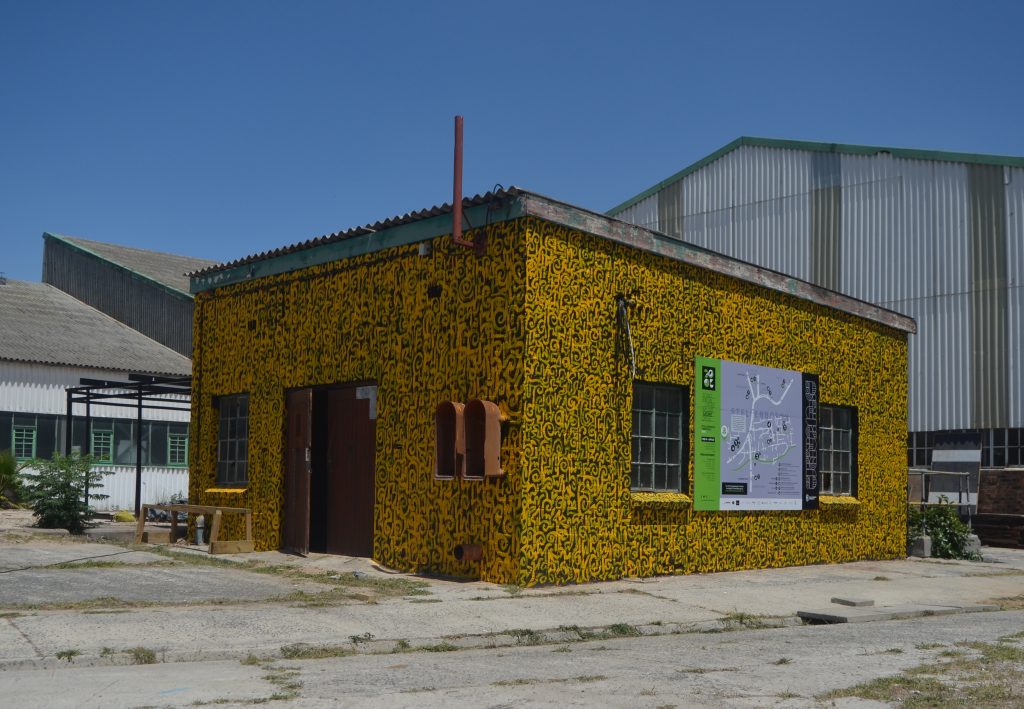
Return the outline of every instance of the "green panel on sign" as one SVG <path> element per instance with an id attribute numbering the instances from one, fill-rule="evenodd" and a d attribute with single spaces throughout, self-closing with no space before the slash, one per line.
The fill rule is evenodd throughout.
<path id="1" fill-rule="evenodd" d="M 720 449 L 719 444 L 720 428 L 720 360 L 715 358 L 695 357 L 694 475 L 694 510 L 718 510 L 720 502 Z"/>

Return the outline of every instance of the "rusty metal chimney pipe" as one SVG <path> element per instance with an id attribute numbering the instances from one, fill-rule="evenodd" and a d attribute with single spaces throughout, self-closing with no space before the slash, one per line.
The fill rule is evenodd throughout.
<path id="1" fill-rule="evenodd" d="M 462 205 L 463 201 L 462 192 L 463 170 L 463 116 L 456 114 L 454 126 L 454 168 L 452 212 L 453 216 L 453 242 L 462 246 L 474 247 L 474 243 L 463 239 L 462 226 L 463 218 Z"/>

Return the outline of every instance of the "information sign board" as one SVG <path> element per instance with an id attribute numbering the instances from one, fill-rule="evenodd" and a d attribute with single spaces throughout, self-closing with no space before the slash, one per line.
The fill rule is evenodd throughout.
<path id="1" fill-rule="evenodd" d="M 697 356 L 695 364 L 694 508 L 698 510 L 789 510 L 816 509 L 818 505 L 818 375 Z"/>

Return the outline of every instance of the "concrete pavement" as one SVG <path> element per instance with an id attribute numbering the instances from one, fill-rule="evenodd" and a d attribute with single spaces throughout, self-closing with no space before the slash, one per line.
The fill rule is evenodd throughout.
<path id="1" fill-rule="evenodd" d="M 797 625 L 799 611 L 827 610 L 861 617 L 895 608 L 969 609 L 1024 595 L 1024 551 L 986 548 L 984 562 L 909 559 L 643 579 L 528 589 L 393 574 L 367 560 L 323 555 L 298 558 L 272 552 L 234 556 L 238 568 L 171 563 L 164 557 L 103 543 L 69 543 L 35 537 L 12 544 L 10 535 L 0 548 L 0 666 L 59 665 L 55 654 L 70 647 L 79 652 L 75 664 L 118 662 L 121 649 L 144 645 L 157 651 L 164 660 L 224 659 L 279 653 L 282 645 L 344 646 L 355 652 L 382 652 L 404 643 L 414 647 L 449 643 L 464 647 L 520 644 L 526 636 L 533 642 L 572 640 L 605 632 L 659 634 L 742 626 Z M 424 584 L 419 592 L 393 598 L 345 597 L 321 604 L 304 602 L 333 587 L 316 579 L 257 574 L 245 565 L 253 563 L 289 567 L 325 576 L 355 574 L 367 579 L 406 579 Z M 42 567 L 74 557 L 123 562 L 107 568 Z M 830 603 L 837 596 L 873 600 L 871 608 L 854 608 Z"/>

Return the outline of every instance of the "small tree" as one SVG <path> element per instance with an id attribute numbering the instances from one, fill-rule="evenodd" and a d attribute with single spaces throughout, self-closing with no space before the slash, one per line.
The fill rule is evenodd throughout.
<path id="1" fill-rule="evenodd" d="M 959 518 L 956 507 L 944 496 L 940 496 L 940 504 L 918 509 L 911 506 L 908 512 L 908 540 L 911 544 L 926 534 L 932 539 L 932 556 L 940 558 L 957 559 L 979 559 L 978 555 L 968 550 L 970 530 Z"/>
<path id="2" fill-rule="evenodd" d="M 92 457 L 75 454 L 66 456 L 56 452 L 51 460 L 34 459 L 22 475 L 26 479 L 25 492 L 37 519 L 36 526 L 44 528 L 65 528 L 72 534 L 81 534 L 94 524 L 90 520 L 88 503 L 85 499 L 85 488 L 88 481 L 89 499 L 104 499 L 107 495 L 93 494 L 93 490 L 101 488 L 103 473 L 91 470 Z"/>
<path id="3" fill-rule="evenodd" d="M 0 451 L 0 508 L 15 507 L 22 497 L 22 490 L 21 481 L 18 473 L 19 467 L 16 459 L 10 450 Z"/>

